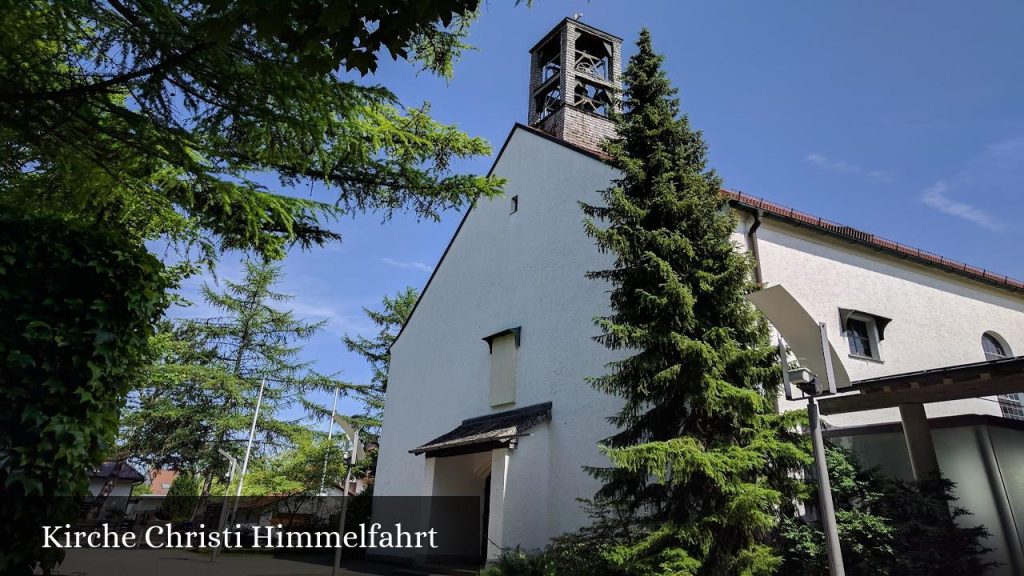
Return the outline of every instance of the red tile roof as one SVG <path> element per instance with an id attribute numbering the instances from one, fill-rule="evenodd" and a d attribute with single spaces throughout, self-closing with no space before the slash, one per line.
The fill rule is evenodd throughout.
<path id="1" fill-rule="evenodd" d="M 722 194 L 734 204 L 762 211 L 766 214 L 787 220 L 798 225 L 805 225 L 823 232 L 885 251 L 891 254 L 916 261 L 923 264 L 940 268 L 975 280 L 979 280 L 1003 288 L 1008 288 L 1015 291 L 1024 291 L 1024 282 L 1019 280 L 922 250 L 869 233 L 740 192 L 722 189 Z"/>
<path id="2" fill-rule="evenodd" d="M 885 251 L 896 256 L 914 260 L 926 265 L 938 267 L 971 279 L 985 282 L 991 285 L 1024 293 L 1024 282 L 1016 279 L 890 240 L 869 233 L 753 196 L 737 191 L 723 189 L 722 194 L 735 204 L 761 210 L 767 214 L 788 220 L 799 225 L 807 225 L 829 234 Z M 608 161 L 610 156 L 584 148 L 556 137 L 537 128 L 517 123 L 509 135 L 509 140 L 517 128 L 522 129 L 601 161 Z"/>

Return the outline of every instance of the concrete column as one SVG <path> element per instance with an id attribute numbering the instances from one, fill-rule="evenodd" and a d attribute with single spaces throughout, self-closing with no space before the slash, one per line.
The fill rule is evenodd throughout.
<path id="1" fill-rule="evenodd" d="M 489 516 L 487 520 L 487 536 L 488 540 L 486 558 L 488 562 L 495 560 L 500 556 L 503 546 L 504 512 L 508 478 L 508 470 L 510 458 L 510 451 L 506 448 L 491 450 L 491 482 L 489 500 Z"/>
<path id="2" fill-rule="evenodd" d="M 901 416 L 903 431 L 907 445 L 914 477 L 918 480 L 924 479 L 928 475 L 939 470 L 936 454 L 923 404 L 903 404 L 899 407 Z"/>

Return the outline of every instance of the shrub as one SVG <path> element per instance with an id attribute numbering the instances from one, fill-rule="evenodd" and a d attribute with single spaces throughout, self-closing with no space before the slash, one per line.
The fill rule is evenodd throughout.
<path id="1" fill-rule="evenodd" d="M 163 266 L 142 247 L 102 227 L 85 227 L 58 220 L 15 216 L 0 214 L 0 429 L 0 519 L 0 543 L 0 574 L 28 574 L 39 561 L 47 569 L 63 557 L 59 549 L 42 549 L 41 524 L 64 524 L 78 511 L 72 497 L 86 493 L 88 469 L 97 466 L 112 443 L 131 374 L 140 365 L 153 324 L 166 307 Z"/>
<path id="2" fill-rule="evenodd" d="M 846 573 L 851 576 L 978 575 L 987 573 L 994 565 L 982 561 L 982 556 L 989 550 L 980 543 L 989 533 L 983 526 L 963 526 L 962 520 L 970 513 L 953 505 L 955 484 L 938 476 L 919 482 L 908 482 L 884 476 L 874 469 L 860 470 L 853 455 L 839 448 L 829 447 L 827 456 L 840 539 Z M 782 552 L 785 559 L 782 574 L 786 576 L 816 576 L 827 572 L 826 548 L 819 522 L 810 523 L 798 518 L 788 518 L 783 523 L 781 533 Z"/>

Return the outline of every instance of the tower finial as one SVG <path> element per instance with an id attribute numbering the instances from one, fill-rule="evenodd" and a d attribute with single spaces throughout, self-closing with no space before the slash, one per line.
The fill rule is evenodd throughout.
<path id="1" fill-rule="evenodd" d="M 573 15 L 573 19 L 577 21 L 579 21 L 581 20 L 583 16 L 583 12 L 577 12 Z"/>

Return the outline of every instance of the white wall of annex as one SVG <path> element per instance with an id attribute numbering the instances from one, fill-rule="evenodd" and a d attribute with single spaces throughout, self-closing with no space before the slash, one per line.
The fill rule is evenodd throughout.
<path id="1" fill-rule="evenodd" d="M 842 358 L 852 381 L 940 367 L 985 361 L 980 339 L 986 331 L 995 331 L 1008 342 L 1013 355 L 1024 354 L 1024 297 L 929 267 L 874 254 L 870 251 L 853 245 L 846 247 L 823 235 L 765 218 L 757 233 L 763 280 L 768 285 L 782 284 L 802 303 L 812 316 L 828 324 L 830 340 Z M 842 335 L 838 311 L 839 307 L 858 310 L 892 319 L 880 344 L 882 362 L 850 357 L 848 344 Z M 929 418 L 967 413 L 1001 415 L 994 397 L 925 405 Z M 830 423 L 839 427 L 900 420 L 897 408 L 827 417 Z M 785 408 L 804 408 L 803 404 L 782 402 Z"/>

